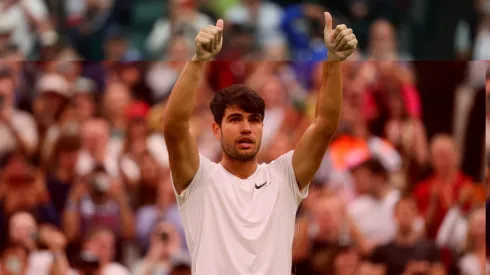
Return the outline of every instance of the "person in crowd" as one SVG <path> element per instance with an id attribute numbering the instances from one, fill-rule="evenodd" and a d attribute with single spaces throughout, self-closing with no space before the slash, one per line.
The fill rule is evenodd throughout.
<path id="1" fill-rule="evenodd" d="M 156 224 L 151 233 L 149 250 L 143 259 L 135 263 L 132 269 L 132 274 L 139 275 L 143 275 L 148 274 L 152 275 L 163 274 L 169 274 L 171 269 L 171 264 L 173 259 L 186 256 L 186 252 L 182 251 L 181 245 L 182 241 L 180 235 L 173 224 L 164 222 L 160 222 Z"/>
<path id="2" fill-rule="evenodd" d="M 110 177 L 103 167 L 98 166 L 85 178 L 79 179 L 72 188 L 68 197 L 63 215 L 62 223 L 65 235 L 70 243 L 75 243 L 79 240 L 84 238 L 90 233 L 93 228 L 104 227 L 110 229 L 118 240 L 128 240 L 134 236 L 134 215 L 129 203 L 128 197 L 121 183 Z"/>
<path id="3" fill-rule="evenodd" d="M 425 239 L 415 230 L 413 225 L 418 215 L 416 202 L 411 196 L 402 197 L 396 204 L 394 213 L 396 221 L 397 231 L 393 240 L 386 244 L 376 247 L 372 253 L 371 260 L 376 269 L 379 274 L 401 275 L 402 274 L 435 274 L 442 275 L 447 274 L 440 258 L 440 252 L 434 242 Z"/>
<path id="4" fill-rule="evenodd" d="M 367 194 L 360 196 L 348 205 L 348 210 L 349 214 L 363 235 L 369 241 L 369 246 L 367 252 L 369 255 L 375 247 L 383 245 L 393 240 L 396 234 L 396 224 L 394 218 L 394 209 L 401 196 L 400 191 L 394 188 L 390 181 L 389 172 L 380 161 L 376 158 L 371 157 L 351 169 L 356 185 L 365 186 Z M 414 224 L 415 230 L 422 230 L 423 226 L 420 219 L 418 224 Z"/>
<path id="5" fill-rule="evenodd" d="M 463 174 L 459 167 L 460 160 L 454 143 L 451 137 L 443 134 L 439 134 L 432 138 L 430 149 L 430 156 L 434 173 L 419 183 L 415 188 L 414 193 L 419 211 L 424 217 L 426 230 L 428 237 L 434 240 L 445 216 L 450 208 L 457 202 L 462 190 L 474 188 L 472 180 L 467 176 Z M 464 210 L 467 211 L 472 203 L 471 196 L 468 201 L 464 206 Z"/>
<path id="6" fill-rule="evenodd" d="M 16 80 L 13 72 L 3 67 L 0 71 L 0 152 L 0 156 L 5 154 L 12 150 L 20 150 L 29 155 L 33 155 L 37 149 L 38 143 L 38 130 L 36 124 L 36 122 L 31 114 L 17 109 L 15 105 L 15 100 Z"/>

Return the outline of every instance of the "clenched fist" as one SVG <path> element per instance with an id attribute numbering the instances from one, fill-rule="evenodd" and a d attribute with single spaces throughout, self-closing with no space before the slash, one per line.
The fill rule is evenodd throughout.
<path id="1" fill-rule="evenodd" d="M 196 53 L 192 59 L 194 61 L 209 61 L 220 52 L 223 42 L 223 20 L 219 19 L 215 27 L 211 25 L 207 27 L 202 28 L 199 32 L 195 40 L 196 49 Z"/>
<path id="2" fill-rule="evenodd" d="M 356 37 L 351 29 L 346 27 L 346 25 L 337 25 L 335 29 L 332 28 L 332 17 L 329 12 L 325 12 L 325 21 L 326 23 L 324 33 L 324 38 L 326 46 L 328 50 L 328 61 L 343 61 L 354 52 L 357 47 L 358 43 Z"/>

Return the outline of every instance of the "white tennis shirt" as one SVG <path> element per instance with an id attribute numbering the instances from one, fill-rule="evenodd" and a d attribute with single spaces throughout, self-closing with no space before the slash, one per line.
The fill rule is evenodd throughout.
<path id="1" fill-rule="evenodd" d="M 192 260 L 192 275 L 290 275 L 292 262 L 292 245 L 295 228 L 295 217 L 299 204 L 308 194 L 308 186 L 300 191 L 296 181 L 292 165 L 292 150 L 270 163 L 259 165 L 256 171 L 248 179 L 241 179 L 227 171 L 222 165 L 213 162 L 201 155 L 199 169 L 189 186 L 179 195 L 175 192 L 185 232 L 186 240 Z"/>

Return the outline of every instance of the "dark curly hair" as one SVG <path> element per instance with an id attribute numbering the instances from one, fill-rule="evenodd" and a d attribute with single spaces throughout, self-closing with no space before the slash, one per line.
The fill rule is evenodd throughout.
<path id="1" fill-rule="evenodd" d="M 265 103 L 263 99 L 257 92 L 250 88 L 242 84 L 236 84 L 227 87 L 217 92 L 214 97 L 210 104 L 210 108 L 212 113 L 214 117 L 215 122 L 220 125 L 224 116 L 226 108 L 230 106 L 236 106 L 248 113 L 257 114 L 261 115 L 262 119 L 264 118 L 265 107 Z"/>

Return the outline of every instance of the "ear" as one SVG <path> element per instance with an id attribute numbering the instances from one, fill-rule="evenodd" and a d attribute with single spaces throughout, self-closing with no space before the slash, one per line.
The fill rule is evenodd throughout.
<path id="1" fill-rule="evenodd" d="M 221 129 L 220 125 L 215 122 L 214 121 L 212 125 L 213 131 L 213 133 L 216 139 L 219 140 L 220 140 L 222 135 L 221 133 Z"/>

